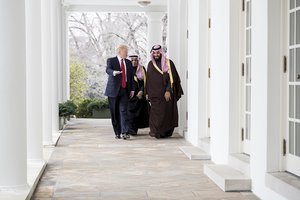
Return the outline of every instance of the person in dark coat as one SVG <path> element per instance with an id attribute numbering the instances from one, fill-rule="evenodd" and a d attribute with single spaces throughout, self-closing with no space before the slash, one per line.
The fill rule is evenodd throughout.
<path id="1" fill-rule="evenodd" d="M 135 89 L 133 81 L 134 79 L 133 77 L 134 75 L 131 62 L 130 60 L 126 59 L 128 51 L 128 46 L 122 45 L 117 48 L 118 54 L 116 57 L 109 58 L 107 61 L 107 65 L 106 72 L 109 76 L 108 77 L 107 88 L 106 86 L 105 94 L 108 98 L 111 116 L 112 125 L 114 130 L 116 140 L 122 138 L 126 140 L 130 138 L 129 133 L 128 121 L 127 110 L 129 98 L 133 98 Z"/>
<path id="2" fill-rule="evenodd" d="M 134 74 L 134 78 L 135 92 L 133 98 L 130 99 L 128 105 L 128 117 L 130 132 L 131 135 L 137 135 L 138 129 L 140 128 L 144 128 L 149 127 L 149 112 L 148 114 L 149 105 L 148 101 L 146 99 L 144 91 L 145 86 L 146 82 L 146 69 L 141 65 L 140 64 L 139 58 L 137 55 L 134 55 L 130 56 L 132 64 Z"/>
<path id="3" fill-rule="evenodd" d="M 151 106 L 149 123 L 150 129 L 149 133 L 151 137 L 162 138 L 171 137 L 173 133 L 175 127 L 178 127 L 178 113 L 177 102 L 183 94 L 183 92 L 179 75 L 172 60 L 168 59 L 165 55 L 161 46 L 160 45 L 156 45 L 152 47 L 151 54 L 151 61 L 148 63 L 146 81 L 147 79 L 146 88 L 146 96 L 150 101 Z"/>

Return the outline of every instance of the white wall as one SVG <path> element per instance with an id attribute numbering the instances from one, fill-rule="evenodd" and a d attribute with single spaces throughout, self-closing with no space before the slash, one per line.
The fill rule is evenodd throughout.
<path id="1" fill-rule="evenodd" d="M 208 45 L 208 1 L 206 0 L 204 1 L 192 0 L 188 2 L 188 29 L 189 33 L 188 44 L 188 108 L 188 131 L 186 135 L 186 139 L 197 147 L 199 138 L 206 135 L 208 117 L 206 112 L 207 108 L 207 89 L 208 67 L 208 51 L 207 53 Z"/>

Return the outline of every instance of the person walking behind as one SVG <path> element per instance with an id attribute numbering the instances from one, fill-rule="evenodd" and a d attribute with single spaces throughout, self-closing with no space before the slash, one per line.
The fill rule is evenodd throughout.
<path id="1" fill-rule="evenodd" d="M 146 80 L 146 71 L 144 67 L 140 63 L 139 57 L 137 55 L 133 55 L 131 56 L 130 56 L 133 68 L 135 89 L 134 97 L 129 100 L 128 107 L 128 118 L 130 131 L 129 131 L 131 135 L 137 135 L 137 133 L 139 128 L 144 128 L 149 127 L 149 114 L 148 110 L 149 108 L 149 104 L 145 97 L 144 88 L 145 88 Z"/>

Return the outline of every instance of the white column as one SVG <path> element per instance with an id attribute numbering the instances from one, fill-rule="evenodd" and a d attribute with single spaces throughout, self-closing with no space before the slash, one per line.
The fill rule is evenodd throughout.
<path id="1" fill-rule="evenodd" d="M 205 135 L 207 128 L 207 90 L 208 68 L 208 9 L 207 11 L 208 0 L 199 1 L 197 0 L 189 0 L 188 5 L 188 28 L 189 32 L 188 45 L 188 131 L 186 136 L 187 140 L 196 146 L 199 144 L 199 139 L 201 136 L 201 134 Z"/>
<path id="2" fill-rule="evenodd" d="M 188 19 L 187 6 L 187 0 L 168 0 L 168 37 L 167 35 L 168 43 L 167 41 L 168 47 L 168 51 L 167 53 L 169 58 L 172 59 L 175 64 L 181 79 L 181 84 L 183 88 L 185 94 L 178 103 L 179 119 L 179 133 L 183 135 L 183 134 L 187 129 L 187 118 L 186 114 L 187 110 L 187 89 L 186 85 L 187 63 L 187 27 Z"/>
<path id="3" fill-rule="evenodd" d="M 168 0 L 168 21 L 167 42 L 167 54 L 169 58 L 173 61 L 179 74 L 181 75 L 180 77 L 184 78 L 180 73 L 181 69 L 179 54 L 180 56 L 180 31 L 181 27 L 180 20 L 180 0 Z M 186 118 L 186 113 L 182 113 L 181 111 L 181 107 L 180 100 L 178 104 L 179 124 L 179 130 L 178 130 L 181 135 L 183 135 L 183 130 L 181 120 Z"/>
<path id="4" fill-rule="evenodd" d="M 175 63 L 179 63 L 180 59 L 179 57 L 180 53 L 180 28 L 181 30 L 180 23 L 180 0 L 168 0 L 168 33 L 167 37 L 168 51 L 168 55 L 174 62 Z"/>
<path id="5" fill-rule="evenodd" d="M 283 74 L 282 55 L 283 48 L 281 44 L 282 37 L 281 33 L 281 24 L 277 22 L 281 20 L 281 12 L 282 0 L 252 0 L 252 22 L 253 26 L 252 31 L 252 97 L 252 103 L 251 107 L 252 111 L 251 138 L 251 145 L 255 148 L 251 148 L 251 153 L 250 160 L 251 166 L 252 190 L 262 199 L 286 199 L 281 197 L 266 186 L 266 172 L 282 171 L 280 164 L 282 161 L 282 154 L 281 150 L 282 138 L 282 112 L 282 91 L 280 90 L 282 78 L 287 74 Z"/>
<path id="6" fill-rule="evenodd" d="M 43 154 L 42 150 L 43 146 L 42 142 L 43 125 L 42 100 L 42 56 L 41 49 L 42 51 L 41 36 L 41 0 L 26 0 L 26 48 L 27 90 L 27 144 L 28 158 L 29 160 L 42 161 L 43 159 Z"/>
<path id="7" fill-rule="evenodd" d="M 26 187 L 27 183 L 27 158 L 26 135 L 26 47 L 25 43 L 26 39 L 25 20 L 25 0 L 11 0 L 9 1 L 1 1 L 0 12 L 0 22 L 3 26 L 0 32 L 0 66 L 1 70 L 0 77 L 0 92 L 1 96 L 0 101 L 1 108 L 0 123 L 0 158 L 1 162 L 0 167 L 0 189 L 11 188 L 19 188 Z"/>
<path id="8" fill-rule="evenodd" d="M 56 0 L 57 4 L 58 14 L 57 12 L 58 20 L 58 34 L 58 48 L 57 52 L 58 58 L 58 99 L 59 103 L 63 102 L 63 32 L 62 30 L 64 22 L 63 19 L 63 11 L 61 3 L 61 0 Z"/>
<path id="9" fill-rule="evenodd" d="M 50 11 L 50 5 L 51 7 L 50 1 L 46 0 L 42 0 L 42 56 L 43 78 L 43 141 L 44 145 L 51 145 L 53 144 L 52 133 L 52 79 L 51 58 L 51 26 Z"/>
<path id="10" fill-rule="evenodd" d="M 63 84 L 62 82 L 63 88 L 63 101 L 69 100 L 70 98 L 70 75 L 69 56 L 69 31 L 68 20 L 69 14 L 67 11 L 68 7 L 67 6 L 63 6 L 62 11 L 62 18 L 63 22 L 62 26 L 62 36 L 63 54 L 63 67 L 62 71 L 63 77 Z"/>
<path id="11" fill-rule="evenodd" d="M 231 53 L 230 34 L 230 0 L 218 1 L 220 0 L 211 0 L 211 59 L 211 130 L 211 155 L 214 162 L 218 164 L 227 164 L 229 148 L 229 139 L 230 111 L 229 107 L 230 103 L 229 98 L 230 100 L 230 57 Z"/>
<path id="12" fill-rule="evenodd" d="M 146 12 L 146 13 L 148 20 L 148 24 L 147 45 L 148 43 L 147 50 L 147 51 L 148 56 L 153 45 L 157 45 L 158 44 L 162 45 L 162 19 L 165 13 L 161 12 Z"/>
<path id="13" fill-rule="evenodd" d="M 50 10 L 50 17 L 51 17 L 50 21 L 51 25 L 51 60 L 52 80 L 52 130 L 53 134 L 58 133 L 59 127 L 58 105 L 58 65 L 59 67 L 58 53 L 57 53 L 59 48 L 58 47 L 58 13 L 57 0 L 53 0 L 51 1 Z"/>
<path id="14" fill-rule="evenodd" d="M 244 52 L 239 49 L 242 47 L 241 40 L 236 38 L 241 38 L 241 34 L 244 33 L 244 30 L 241 30 L 241 20 L 244 20 L 241 13 L 242 1 L 238 0 L 230 0 L 229 33 L 229 45 L 230 49 L 229 50 L 230 54 L 229 60 L 230 58 L 229 65 L 229 103 L 229 133 L 228 131 L 229 138 L 229 142 L 228 147 L 229 153 L 241 153 L 241 126 L 240 122 L 241 116 L 241 110 L 240 106 L 236 106 L 241 104 L 241 98 L 243 95 L 240 88 L 241 82 L 241 63 L 243 62 L 241 56 L 242 52 Z M 215 53 L 212 59 L 217 55 Z"/>
<path id="15" fill-rule="evenodd" d="M 187 34 L 188 26 L 188 0 L 181 0 L 180 3 L 180 12 L 179 10 L 180 16 L 180 44 L 179 48 L 180 50 L 179 57 L 179 61 L 178 65 L 180 69 L 180 72 L 181 84 L 184 91 L 184 94 L 181 99 L 179 103 L 179 109 L 181 117 L 179 119 L 179 127 L 181 131 L 186 132 L 188 127 L 187 126 L 187 111 L 188 113 L 187 107 L 188 101 L 187 103 L 188 93 L 187 85 L 188 61 L 188 38 Z"/>

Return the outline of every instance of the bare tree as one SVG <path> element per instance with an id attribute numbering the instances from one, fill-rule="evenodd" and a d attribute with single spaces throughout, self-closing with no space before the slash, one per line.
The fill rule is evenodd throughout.
<path id="1" fill-rule="evenodd" d="M 145 14 L 139 13 L 73 13 L 69 18 L 70 53 L 74 57 L 80 60 L 80 62 L 86 65 L 88 76 L 86 82 L 88 86 L 88 91 L 84 96 L 88 98 L 98 98 L 102 96 L 106 82 L 106 76 L 105 71 L 106 61 L 108 57 L 115 56 L 116 52 L 114 51 L 119 44 L 124 44 L 128 45 L 130 54 L 136 54 L 140 56 L 144 62 L 146 61 L 147 29 L 147 20 Z"/>

